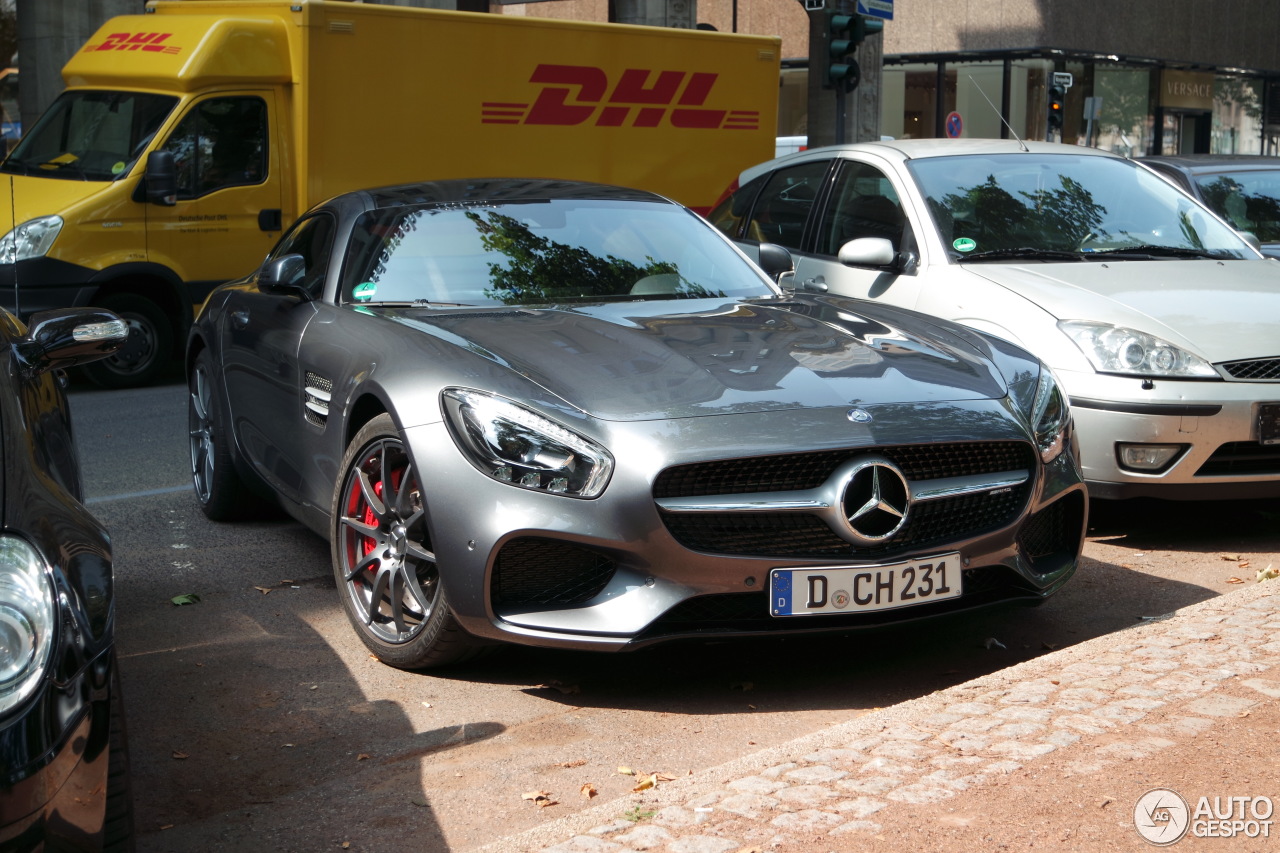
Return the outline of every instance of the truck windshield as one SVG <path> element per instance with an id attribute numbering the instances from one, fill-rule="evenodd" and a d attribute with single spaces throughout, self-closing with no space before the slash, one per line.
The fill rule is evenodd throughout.
<path id="1" fill-rule="evenodd" d="M 2 172 L 86 181 L 111 181 L 125 176 L 178 101 L 177 97 L 131 92 L 86 90 L 65 91 L 44 114 L 0 167 Z"/>

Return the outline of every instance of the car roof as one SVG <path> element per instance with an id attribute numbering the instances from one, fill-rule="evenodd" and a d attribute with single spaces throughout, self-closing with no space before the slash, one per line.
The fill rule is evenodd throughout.
<path id="1" fill-rule="evenodd" d="M 817 147 L 783 156 L 744 171 L 740 177 L 740 184 L 784 164 L 803 162 L 859 153 L 876 154 L 885 158 L 899 161 L 952 156 L 999 154 L 1044 154 L 1105 157 L 1123 159 L 1118 155 L 1100 149 L 1056 143 L 983 138 L 985 139 L 909 139 L 858 143 Z"/>
<path id="2" fill-rule="evenodd" d="M 374 207 L 467 202 L 522 202 L 566 199 L 585 200 L 616 200 L 662 202 L 672 203 L 660 195 L 641 190 L 586 182 L 546 179 L 484 178 L 450 180 L 394 185 L 357 191 L 352 194 L 361 196 Z"/>
<path id="3" fill-rule="evenodd" d="M 1169 169 L 1175 169 L 1188 173 L 1241 171 L 1266 169 L 1271 170 L 1280 169 L 1280 157 L 1242 154 L 1186 154 L 1184 155 L 1160 155 L 1141 158 L 1143 162 Z"/>

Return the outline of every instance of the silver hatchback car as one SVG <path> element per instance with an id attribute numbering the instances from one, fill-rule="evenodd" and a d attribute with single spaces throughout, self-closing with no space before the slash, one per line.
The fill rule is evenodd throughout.
<path id="1" fill-rule="evenodd" d="M 729 196 L 708 215 L 714 225 L 749 249 L 764 243 L 782 244 L 794 257 L 796 291 L 857 296 L 946 318 L 1020 344 L 1049 364 L 1068 393 L 1079 431 L 1084 472 L 1092 495 L 1103 498 L 1150 497 L 1195 499 L 1280 496 L 1280 263 L 1264 258 L 1215 214 L 1137 163 L 1099 150 L 1054 144 L 996 140 L 910 140 L 812 149 L 773 160 L 742 173 Z"/>

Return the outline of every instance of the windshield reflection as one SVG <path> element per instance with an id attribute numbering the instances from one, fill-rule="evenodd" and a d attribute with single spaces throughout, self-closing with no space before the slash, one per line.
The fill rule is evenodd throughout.
<path id="1" fill-rule="evenodd" d="M 1237 235 L 1163 180 L 1128 161 L 1091 156 L 1020 154 L 920 158 L 907 164 L 920 187 L 944 245 L 953 259 L 961 261 L 1038 259 L 1061 261 L 1094 257 L 1104 253 L 1122 258 L 1131 256 L 1241 258 L 1255 256 Z"/>

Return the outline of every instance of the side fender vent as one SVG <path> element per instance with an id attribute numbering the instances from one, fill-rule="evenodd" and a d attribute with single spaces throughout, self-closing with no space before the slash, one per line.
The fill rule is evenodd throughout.
<path id="1" fill-rule="evenodd" d="M 305 391 L 304 412 L 307 421 L 315 426 L 323 428 L 327 423 L 331 398 L 332 385 L 331 381 L 312 372 L 306 372 L 305 377 Z"/>

